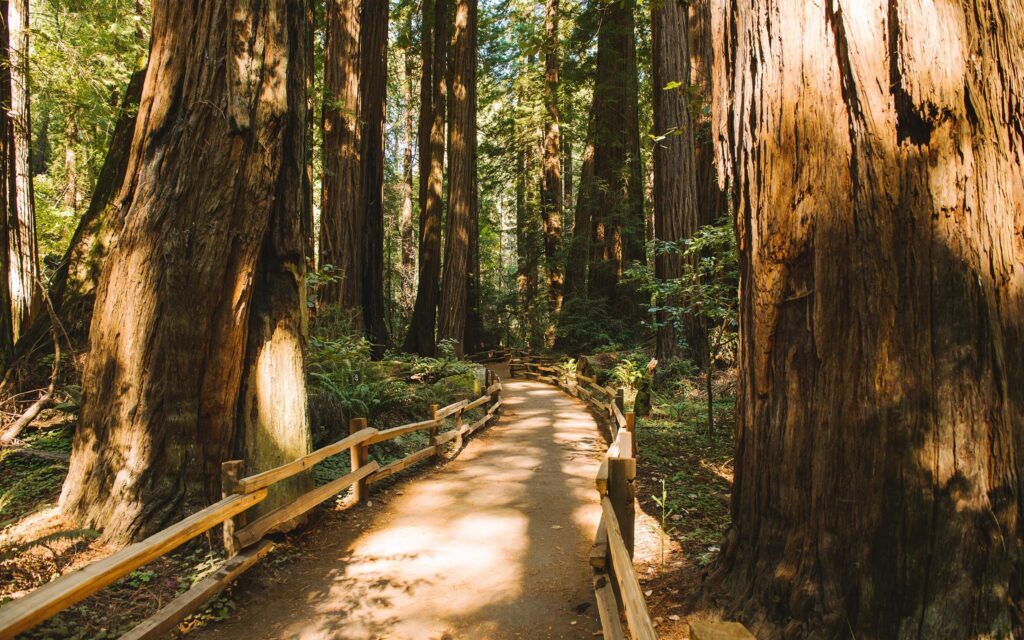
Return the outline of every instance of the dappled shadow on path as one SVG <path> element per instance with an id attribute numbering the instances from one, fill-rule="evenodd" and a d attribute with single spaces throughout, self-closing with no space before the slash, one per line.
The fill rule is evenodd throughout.
<path id="1" fill-rule="evenodd" d="M 550 387 L 532 382 L 506 380 L 504 417 L 481 437 L 470 442 L 458 460 L 397 485 L 390 495 L 373 495 L 374 508 L 356 508 L 342 520 L 324 524 L 307 556 L 284 568 L 286 575 L 279 583 L 262 589 L 250 583 L 240 594 L 241 607 L 231 621 L 202 633 L 202 637 L 325 638 L 397 638 L 422 639 L 461 638 L 589 638 L 599 629 L 587 557 L 600 511 L 592 479 L 605 444 L 593 419 L 579 402 Z"/>

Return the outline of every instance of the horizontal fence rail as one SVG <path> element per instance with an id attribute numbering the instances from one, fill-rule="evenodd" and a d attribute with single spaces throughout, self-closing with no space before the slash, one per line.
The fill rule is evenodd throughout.
<path id="1" fill-rule="evenodd" d="M 351 420 L 347 437 L 278 467 L 243 477 L 244 461 L 225 461 L 222 466 L 222 500 L 149 537 L 75 571 L 71 572 L 0 608 L 0 640 L 7 640 L 39 624 L 216 526 L 223 525 L 224 544 L 228 557 L 219 568 L 121 638 L 132 640 L 147 640 L 163 637 L 188 615 L 194 612 L 269 553 L 275 544 L 265 538 L 350 486 L 357 502 L 366 500 L 369 485 L 441 454 L 443 446 L 455 441 L 457 455 L 466 438 L 495 419 L 502 404 L 502 382 L 491 370 L 485 370 L 484 392 L 478 397 L 459 401 L 442 408 L 431 405 L 431 419 L 382 430 L 368 427 L 365 417 Z M 353 464 L 350 473 L 312 490 L 251 522 L 246 521 L 246 510 L 265 499 L 270 486 L 310 470 L 314 465 L 348 450 Z M 425 429 L 430 432 L 430 445 L 384 467 L 369 459 L 369 446 Z M 486 405 L 484 416 L 471 424 L 463 424 L 464 413 Z M 448 418 L 454 418 L 454 428 L 442 434 L 440 430 Z M 509 353 L 503 351 L 500 359 L 508 359 Z"/>

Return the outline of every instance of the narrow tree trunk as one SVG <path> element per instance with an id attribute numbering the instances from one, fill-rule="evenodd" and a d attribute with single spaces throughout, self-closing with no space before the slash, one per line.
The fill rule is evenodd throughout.
<path id="1" fill-rule="evenodd" d="M 441 243 L 442 195 L 444 171 L 446 97 L 446 75 L 447 23 L 448 19 L 447 0 L 434 0 L 434 13 L 431 20 L 433 27 L 432 38 L 424 38 L 424 45 L 432 44 L 431 67 L 431 118 L 430 133 L 429 148 L 429 173 L 420 179 L 426 183 L 426 192 L 421 213 L 421 230 L 417 295 L 413 316 L 403 349 L 428 356 L 434 355 L 436 349 L 435 334 L 441 265 Z"/>
<path id="2" fill-rule="evenodd" d="M 469 261 L 467 283 L 467 314 L 465 334 L 465 348 L 467 353 L 475 353 L 483 348 L 484 330 L 481 309 L 481 286 L 480 225 L 478 163 L 477 98 L 477 79 L 475 71 L 478 67 L 479 48 L 474 41 L 472 56 L 472 67 L 474 71 L 469 85 L 471 98 L 470 103 L 472 114 L 471 119 L 472 125 L 468 134 L 471 158 L 472 187 L 470 193 Z"/>
<path id="3" fill-rule="evenodd" d="M 10 106 L 11 100 L 11 83 L 9 33 L 7 20 L 1 20 L 0 25 L 0 204 L 3 208 L 0 217 L 0 369 L 6 371 L 13 355 L 14 339 L 11 292 L 9 276 L 10 268 L 10 247 L 13 203 L 15 197 L 14 186 L 14 145 Z M 0 15 L 8 16 L 8 0 L 0 0 Z"/>
<path id="4" fill-rule="evenodd" d="M 64 164 L 66 185 L 63 200 L 65 207 L 76 212 L 80 205 L 79 178 L 79 171 L 76 146 L 79 142 L 79 132 L 77 124 L 77 114 L 73 113 L 69 117 L 65 133 L 65 153 Z"/>
<path id="5" fill-rule="evenodd" d="M 598 109 L 595 102 L 588 124 L 586 142 L 582 158 L 578 194 L 575 205 L 573 231 L 567 262 L 564 304 L 587 297 L 588 256 L 590 251 L 592 210 L 595 203 L 594 149 L 595 123 L 593 114 Z"/>
<path id="6" fill-rule="evenodd" d="M 724 588 L 726 613 L 750 621 L 758 638 L 1009 638 L 1023 635 L 1024 561 L 1024 485 L 1020 471 L 1024 452 L 1024 247 L 1019 234 L 1024 225 L 1024 134 L 1019 126 L 1024 77 L 1024 40 L 1019 6 L 974 0 L 956 3 L 868 0 L 816 3 L 740 0 L 715 13 L 715 139 L 722 142 L 720 164 L 731 171 L 741 263 L 740 359 L 733 522 L 711 585 Z"/>
<path id="7" fill-rule="evenodd" d="M 693 114 L 694 148 L 699 226 L 709 225 L 718 221 L 728 214 L 726 192 L 720 184 L 714 162 L 714 146 L 711 130 L 712 75 L 714 62 L 712 24 L 712 5 L 715 0 L 692 0 L 689 5 L 690 38 L 691 86 L 699 92 L 701 108 Z"/>
<path id="8" fill-rule="evenodd" d="M 559 55 L 559 0 L 547 0 L 545 15 L 545 38 L 544 45 L 545 67 L 544 99 L 546 114 L 544 137 L 542 205 L 542 213 L 544 225 L 544 242 L 549 304 L 549 321 L 545 333 L 545 339 L 548 347 L 554 346 L 556 326 L 563 299 L 564 272 L 561 266 L 562 218 L 561 146 L 560 119 L 558 97 L 560 59 Z"/>
<path id="9" fill-rule="evenodd" d="M 16 341 L 32 319 L 39 305 L 40 295 L 34 200 L 31 167 L 31 131 L 29 77 L 29 0 L 10 0 L 8 10 L 11 93 L 10 108 L 13 142 L 13 167 L 11 193 L 8 204 L 9 218 L 9 249 L 10 261 L 9 276 L 14 337 Z"/>
<path id="10" fill-rule="evenodd" d="M 618 284 L 624 272 L 634 261 L 644 261 L 644 235 L 645 231 L 639 139 L 638 88 L 634 18 L 636 0 L 624 0 L 620 2 L 601 3 L 594 104 L 599 107 L 594 114 L 596 131 L 594 161 L 595 178 L 597 185 L 593 210 L 589 286 L 591 296 L 605 299 L 613 308 L 620 302 L 625 313 L 637 313 L 632 300 L 618 300 Z"/>
<path id="11" fill-rule="evenodd" d="M 693 235 L 698 225 L 693 139 L 688 86 L 690 71 L 688 9 L 682 0 L 667 0 L 651 7 L 653 73 L 652 78 L 654 130 L 657 139 L 653 151 L 653 206 L 655 238 L 660 241 L 676 243 Z M 657 319 L 660 325 L 656 343 L 656 358 L 666 361 L 676 357 L 679 351 L 675 327 L 667 313 L 660 312 Z M 678 252 L 658 251 L 655 257 L 655 278 L 665 281 L 682 276 L 682 259 Z M 701 346 L 694 339 L 700 334 L 701 322 L 691 319 L 687 324 L 687 338 L 692 348 Z M 671 83 L 678 83 L 677 88 L 667 89 Z M 661 300 L 662 305 L 679 301 Z"/>
<path id="12" fill-rule="evenodd" d="M 365 327 L 363 310 L 364 256 L 366 216 L 364 171 L 360 156 L 362 141 L 360 122 L 360 21 L 362 0 L 328 0 L 327 7 L 323 113 L 324 175 L 322 187 L 320 249 L 319 264 L 321 269 L 331 266 L 336 280 L 324 286 L 320 293 L 322 302 L 337 305 L 351 313 L 354 330 L 361 330 Z"/>
<path id="13" fill-rule="evenodd" d="M 444 274 L 440 305 L 439 339 L 455 341 L 457 355 L 463 355 L 466 321 L 467 285 L 469 274 L 469 234 L 471 230 L 471 210 L 473 199 L 473 163 L 475 155 L 472 148 L 472 133 L 476 126 L 475 115 L 475 54 L 477 31 L 477 0 L 456 0 L 453 42 L 451 113 L 451 150 L 449 158 L 449 183 L 450 195 L 445 248 Z"/>
<path id="14" fill-rule="evenodd" d="M 414 130 L 413 89 L 414 62 L 412 48 L 408 47 L 405 53 L 405 76 L 403 84 L 404 123 L 403 140 L 403 197 L 401 217 L 401 305 L 407 312 L 411 310 L 415 294 L 415 244 L 413 231 L 414 191 L 414 146 L 413 141 L 416 134 Z M 411 24 L 409 28 L 411 34 Z"/>
<path id="15" fill-rule="evenodd" d="M 246 468 L 257 473 L 268 460 L 291 458 L 308 450 L 302 353 L 304 259 L 301 238 L 302 173 L 304 169 L 306 12 L 306 2 L 273 0 L 241 9 L 229 0 L 210 0 L 201 5 L 159 0 L 154 3 L 153 46 L 126 178 L 120 197 L 127 207 L 124 228 L 102 271 L 90 336 L 90 351 L 83 378 L 83 408 L 61 501 L 64 511 L 81 526 L 104 528 L 106 538 L 122 542 L 149 534 L 219 497 L 219 464 L 242 450 L 253 456 Z"/>
<path id="16" fill-rule="evenodd" d="M 573 204 L 573 158 L 571 140 L 567 137 L 563 130 L 562 141 L 562 165 L 563 187 L 562 191 L 563 195 L 563 217 L 572 220 Z"/>
<path id="17" fill-rule="evenodd" d="M 360 54 L 362 67 L 360 85 L 361 98 L 360 123 L 363 127 L 360 159 L 364 180 L 363 197 L 365 205 L 365 227 L 363 231 L 363 267 L 362 305 L 366 330 L 372 345 L 374 356 L 380 358 L 391 343 L 385 316 L 384 265 L 384 127 L 387 86 L 387 51 L 389 12 L 389 2 L 364 2 L 362 9 Z"/>

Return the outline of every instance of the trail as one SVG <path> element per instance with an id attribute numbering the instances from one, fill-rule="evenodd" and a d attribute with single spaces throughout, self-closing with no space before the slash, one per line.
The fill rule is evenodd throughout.
<path id="1" fill-rule="evenodd" d="M 194 635 L 204 639 L 267 638 L 307 640 L 388 638 L 409 640 L 547 638 L 592 638 L 600 628 L 587 558 L 600 512 L 593 480 L 605 444 L 595 421 L 582 403 L 549 386 L 528 380 L 509 380 L 506 370 L 497 370 L 504 380 L 504 414 L 496 424 L 470 441 L 458 459 L 400 482 L 387 493 L 371 492 L 372 506 L 361 506 L 320 524 L 304 545 L 305 554 L 276 570 L 244 578 L 234 597 L 239 606 L 229 620 Z"/>

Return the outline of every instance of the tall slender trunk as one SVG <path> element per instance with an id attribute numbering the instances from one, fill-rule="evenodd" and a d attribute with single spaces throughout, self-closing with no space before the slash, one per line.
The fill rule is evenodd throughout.
<path id="1" fill-rule="evenodd" d="M 697 229 L 699 216 L 696 189 L 693 131 L 690 112 L 688 84 L 690 76 L 688 8 L 681 0 L 667 0 L 651 6 L 652 41 L 654 134 L 657 138 L 653 151 L 653 205 L 655 238 L 660 241 L 676 243 L 692 236 Z M 670 317 L 661 311 L 657 318 L 659 325 L 655 354 L 659 360 L 670 360 L 679 354 L 676 330 Z M 682 260 L 679 253 L 661 251 L 655 255 L 655 278 L 665 281 L 682 276 Z M 694 339 L 700 336 L 700 320 L 687 320 L 686 334 L 691 347 L 700 347 L 703 343 Z M 674 302 L 662 300 L 658 306 L 670 305 Z"/>
<path id="2" fill-rule="evenodd" d="M 7 14 L 9 30 L 10 82 L 10 114 L 13 143 L 13 168 L 8 206 L 9 246 L 10 263 L 9 274 L 14 340 L 18 339 L 31 320 L 39 305 L 40 299 L 38 256 L 31 160 L 31 129 L 29 79 L 29 0 L 10 0 Z"/>
<path id="3" fill-rule="evenodd" d="M 404 122 L 403 139 L 403 196 L 401 216 L 401 307 L 408 312 L 413 305 L 415 293 L 415 245 L 413 229 L 414 193 L 414 155 L 415 121 L 413 99 L 414 80 L 413 76 L 415 63 L 412 50 L 410 46 L 405 53 L 405 75 L 403 85 Z"/>
<path id="4" fill-rule="evenodd" d="M 153 45 L 126 177 L 119 199 L 127 204 L 123 229 L 103 269 L 97 295 L 83 384 L 83 407 L 60 504 L 79 525 L 103 529 L 107 539 L 123 542 L 152 533 L 220 496 L 220 462 L 244 452 L 248 471 L 257 472 L 309 451 L 302 352 L 305 326 L 304 263 L 301 224 L 303 193 L 307 47 L 306 1 L 272 0 L 243 7 L 227 0 L 192 3 L 154 1 Z M 300 478 L 290 485 L 276 487 L 272 503 L 306 482 Z"/>
<path id="5" fill-rule="evenodd" d="M 571 140 L 565 135 L 563 130 L 562 141 L 562 165 L 563 187 L 562 191 L 563 195 L 563 218 L 572 219 L 571 215 L 574 211 L 573 204 L 573 157 Z"/>
<path id="6" fill-rule="evenodd" d="M 362 131 L 359 124 L 361 104 L 360 94 L 360 23 L 362 0 L 328 0 L 326 16 L 326 32 L 323 116 L 323 141 L 324 174 L 322 187 L 320 247 L 319 264 L 321 269 L 331 266 L 336 279 L 323 287 L 320 295 L 322 302 L 337 305 L 351 312 L 354 329 L 361 330 L 365 327 L 363 309 L 364 234 L 366 223 L 365 177 L 361 160 Z"/>
<path id="7" fill-rule="evenodd" d="M 634 14 L 636 0 L 624 0 L 620 2 L 601 3 L 597 51 L 597 75 L 595 83 L 595 141 L 594 168 L 597 187 L 594 192 L 595 204 L 593 209 L 589 283 L 590 296 L 605 299 L 611 307 L 623 302 L 621 310 L 626 313 L 637 313 L 633 300 L 618 300 L 618 284 L 624 272 L 632 263 L 644 260 L 644 235 L 645 231 L 639 137 L 638 92 Z"/>
<path id="8" fill-rule="evenodd" d="M 1024 207 L 1024 132 L 1019 125 L 1024 84 L 1024 37 L 1019 4 L 982 1 L 852 0 L 818 3 L 771 0 L 738 0 L 715 11 L 715 132 L 737 212 L 741 303 L 733 522 L 710 586 L 722 588 L 726 612 L 752 622 L 758 638 L 888 638 L 900 640 L 1021 637 L 1024 564 L 1024 330 Z"/>
<path id="9" fill-rule="evenodd" d="M 690 45 L 689 49 L 691 65 L 690 85 L 698 91 L 701 107 L 693 115 L 694 147 L 699 226 L 713 224 L 728 214 L 728 206 L 725 189 L 720 185 L 714 162 L 714 145 L 711 131 L 712 75 L 714 62 L 712 24 L 712 4 L 717 0 L 692 0 L 689 4 Z"/>
<path id="10" fill-rule="evenodd" d="M 375 357 L 381 357 L 391 343 L 385 316 L 384 265 L 384 127 L 387 86 L 387 54 L 389 11 L 389 2 L 363 2 L 360 32 L 360 53 L 361 61 L 360 92 L 361 96 L 360 121 L 362 131 L 360 160 L 364 181 L 363 193 L 365 226 L 361 235 L 363 244 L 363 267 L 362 306 L 366 331 L 372 344 Z"/>
<path id="11" fill-rule="evenodd" d="M 470 105 L 472 112 L 471 121 L 472 125 L 468 133 L 468 141 L 471 157 L 470 161 L 472 186 L 470 193 L 470 216 L 467 291 L 467 313 L 465 333 L 465 348 L 469 354 L 479 351 L 483 346 L 484 332 L 481 308 L 481 282 L 480 227 L 478 159 L 477 102 L 477 79 L 475 70 L 479 68 L 478 64 L 479 48 L 474 41 L 472 53 L 472 67 L 474 71 L 470 83 Z"/>
<path id="12" fill-rule="evenodd" d="M 545 263 L 548 281 L 549 321 L 545 333 L 545 341 L 550 348 L 554 344 L 557 321 L 563 299 L 564 272 L 561 265 L 562 217 L 561 144 L 560 118 L 558 98 L 560 57 L 559 48 L 559 0 L 547 0 L 545 12 L 545 36 L 544 45 L 545 67 L 544 99 L 546 114 L 544 134 L 542 208 L 544 228 Z"/>
<path id="13" fill-rule="evenodd" d="M 426 191 L 421 212 L 421 231 L 417 296 L 410 328 L 403 346 L 404 350 L 426 355 L 434 355 L 436 350 L 435 333 L 440 284 L 439 279 L 441 268 L 441 241 L 442 195 L 444 171 L 446 97 L 447 92 L 446 79 L 447 24 L 448 20 L 447 0 L 434 0 L 432 17 L 433 31 L 431 39 L 424 38 L 424 44 L 432 44 L 431 67 L 431 120 L 429 137 L 429 158 L 429 172 L 425 177 Z"/>
<path id="14" fill-rule="evenodd" d="M 65 133 L 65 153 L 64 164 L 66 185 L 63 200 L 65 207 L 77 212 L 80 205 L 79 176 L 79 170 L 76 145 L 80 142 L 77 121 L 78 115 L 72 111 L 69 117 Z"/>
<path id="15" fill-rule="evenodd" d="M 3 208 L 0 217 L 0 369 L 6 371 L 13 354 L 14 334 L 9 274 L 10 268 L 10 258 L 11 224 L 14 219 L 10 213 L 13 209 L 15 196 L 14 187 L 14 145 L 10 106 L 11 98 L 9 30 L 7 21 L 3 19 L 0 23 L 0 204 Z M 0 15 L 8 16 L 8 0 L 0 0 Z"/>
<path id="16" fill-rule="evenodd" d="M 592 107 L 587 129 L 584 151 L 581 161 L 580 180 L 577 188 L 578 192 L 574 209 L 574 223 L 567 262 L 565 288 L 565 304 L 573 300 L 586 298 L 588 294 L 587 280 L 588 274 L 588 258 L 590 251 L 592 229 L 591 224 L 593 216 L 592 210 L 596 203 L 595 188 L 594 160 L 595 146 L 594 142 L 595 130 L 595 119 L 593 115 L 598 107 L 596 101 Z"/>
<path id="17" fill-rule="evenodd" d="M 467 285 L 469 274 L 469 256 L 471 224 L 471 210 L 474 198 L 473 164 L 475 156 L 473 148 L 476 124 L 475 96 L 476 74 L 474 51 L 477 45 L 477 0 L 456 0 L 454 23 L 451 98 L 451 150 L 449 158 L 449 184 L 450 193 L 445 250 L 444 273 L 440 307 L 439 339 L 455 341 L 457 355 L 463 355 L 466 321 Z"/>

